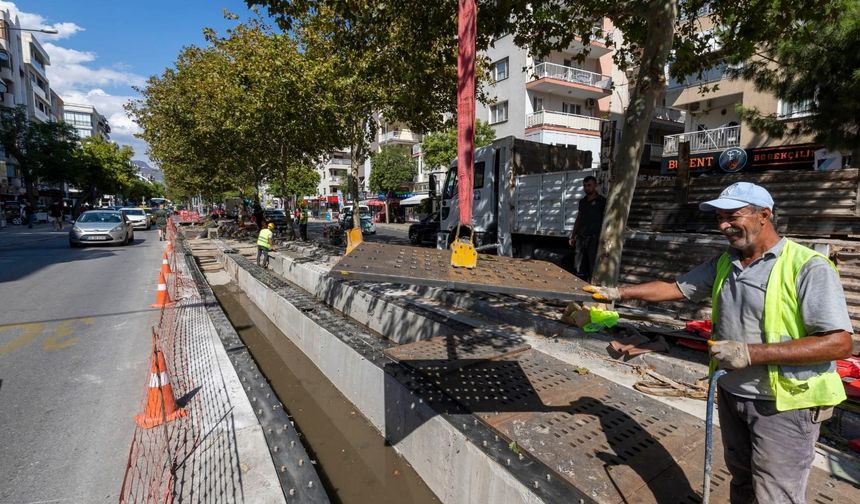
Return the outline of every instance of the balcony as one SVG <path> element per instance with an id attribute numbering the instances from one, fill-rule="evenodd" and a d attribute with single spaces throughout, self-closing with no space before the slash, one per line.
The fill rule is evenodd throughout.
<path id="1" fill-rule="evenodd" d="M 655 110 L 654 115 L 654 119 L 669 122 L 683 124 L 686 119 L 686 111 L 679 110 L 666 107 L 657 106 Z"/>
<path id="2" fill-rule="evenodd" d="M 553 111 L 543 110 L 535 113 L 528 114 L 526 118 L 526 129 L 531 128 L 547 126 L 555 126 L 572 129 L 600 132 L 600 119 L 592 117 Z"/>
<path id="3" fill-rule="evenodd" d="M 326 166 L 329 167 L 335 166 L 342 167 L 345 169 L 349 168 L 351 165 L 351 158 L 343 158 L 335 157 L 330 159 L 326 162 Z"/>
<path id="4" fill-rule="evenodd" d="M 379 140 L 379 145 L 394 144 L 413 144 L 421 142 L 421 136 L 409 130 L 403 130 L 395 130 L 389 131 L 380 135 Z"/>
<path id="5" fill-rule="evenodd" d="M 612 83 L 611 77 L 572 67 L 546 62 L 535 65 L 533 79 L 526 84 L 527 89 L 537 91 L 560 94 L 583 99 L 592 98 L 600 98 L 610 95 Z"/>
<path id="6" fill-rule="evenodd" d="M 420 156 L 422 152 L 422 144 L 419 143 L 412 146 L 412 156 L 415 157 Z"/>
<path id="7" fill-rule="evenodd" d="M 740 144 L 740 126 L 729 126 L 708 130 L 694 131 L 673 135 L 664 136 L 663 157 L 674 156 L 678 154 L 678 146 L 680 142 L 685 140 L 690 143 L 690 153 L 717 151 L 732 147 L 738 147 Z"/>

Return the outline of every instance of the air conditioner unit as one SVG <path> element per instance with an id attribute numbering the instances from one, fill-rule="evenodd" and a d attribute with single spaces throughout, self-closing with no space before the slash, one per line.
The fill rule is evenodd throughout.
<path id="1" fill-rule="evenodd" d="M 590 108 L 594 108 L 596 105 L 596 100 L 593 98 L 587 98 L 585 102 L 586 107 Z"/>
<path id="2" fill-rule="evenodd" d="M 694 112 L 699 110 L 701 105 L 699 102 L 692 102 L 694 103 L 690 103 L 688 107 L 691 112 Z"/>

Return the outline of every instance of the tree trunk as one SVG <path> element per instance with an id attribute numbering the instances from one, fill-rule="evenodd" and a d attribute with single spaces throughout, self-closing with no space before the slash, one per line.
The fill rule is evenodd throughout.
<path id="1" fill-rule="evenodd" d="M 354 183 L 352 189 L 353 217 L 353 226 L 357 229 L 361 230 L 359 201 L 360 201 L 359 190 L 359 171 L 360 163 L 364 161 L 364 158 L 367 147 L 366 142 L 365 129 L 367 118 L 363 117 L 353 122 L 353 141 L 351 157 L 351 175 Z"/>
<path id="2" fill-rule="evenodd" d="M 600 285 L 616 285 L 619 276 L 625 226 L 627 221 L 634 192 L 645 138 L 660 94 L 665 88 L 665 68 L 672 45 L 678 0 L 651 0 L 645 14 L 647 35 L 635 83 L 630 90 L 630 102 L 625 112 L 620 145 L 610 178 L 611 182 L 608 195 L 593 283 Z"/>

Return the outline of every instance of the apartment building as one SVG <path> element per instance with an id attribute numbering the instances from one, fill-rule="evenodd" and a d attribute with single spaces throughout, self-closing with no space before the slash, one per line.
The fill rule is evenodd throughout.
<path id="1" fill-rule="evenodd" d="M 22 30 L 17 17 L 11 15 L 9 10 L 0 10 L 0 105 L 12 108 L 22 105 L 26 106 L 30 120 L 45 122 L 56 120 L 61 111 L 62 101 L 50 87 L 46 69 L 50 64 L 50 57 L 33 33 Z M 16 161 L 0 149 L 0 194 L 7 198 L 16 196 L 20 193 L 22 185 L 21 173 Z"/>
<path id="2" fill-rule="evenodd" d="M 75 128 L 80 138 L 86 138 L 95 136 L 99 136 L 105 140 L 109 140 L 111 130 L 108 120 L 91 105 L 82 104 L 64 103 L 63 120 Z"/>
<path id="3" fill-rule="evenodd" d="M 735 108 L 738 104 L 751 108 L 756 107 L 765 115 L 774 114 L 779 120 L 792 121 L 808 115 L 807 104 L 786 103 L 770 94 L 757 91 L 752 83 L 742 79 L 730 79 L 730 66 L 720 65 L 710 69 L 701 76 L 692 76 L 682 81 L 669 80 L 665 98 L 671 107 L 686 111 L 683 132 L 665 137 L 661 163 L 663 173 L 674 173 L 677 168 L 679 142 L 686 141 L 690 146 L 690 167 L 692 172 L 713 171 L 723 173 L 772 170 L 807 169 L 836 169 L 841 167 L 842 159 L 840 153 L 830 153 L 813 143 L 811 137 L 803 137 L 778 139 L 753 132 L 748 125 L 740 121 Z M 700 24 L 704 30 L 710 29 L 713 23 L 706 17 L 701 17 Z M 703 86 L 710 89 L 703 93 Z M 700 13 L 708 14 L 707 8 Z"/>
<path id="4" fill-rule="evenodd" d="M 347 149 L 333 151 L 326 159 L 326 160 L 318 165 L 318 171 L 320 175 L 320 181 L 318 187 L 317 195 L 321 197 L 336 197 L 339 190 L 345 191 L 348 175 L 351 168 L 351 151 Z"/>
<path id="5" fill-rule="evenodd" d="M 600 159 L 602 122 L 610 117 L 612 111 L 620 112 L 616 103 L 613 107 L 613 75 L 612 49 L 598 40 L 590 42 L 590 52 L 582 63 L 576 59 L 584 47 L 576 41 L 564 51 L 556 51 L 541 59 L 536 58 L 525 48 L 516 46 L 510 34 L 499 38 L 484 54 L 490 61 L 490 77 L 492 81 L 485 89 L 493 102 L 488 104 L 477 103 L 476 118 L 486 121 L 495 129 L 497 138 L 511 136 L 548 144 L 576 146 L 578 149 L 592 151 L 592 166 L 598 167 Z"/>

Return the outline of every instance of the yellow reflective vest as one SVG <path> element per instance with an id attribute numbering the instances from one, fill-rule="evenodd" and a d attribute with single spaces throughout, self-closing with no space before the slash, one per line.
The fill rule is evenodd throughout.
<path id="1" fill-rule="evenodd" d="M 260 232 L 258 236 L 257 245 L 264 248 L 271 250 L 272 247 L 270 243 L 270 240 L 273 234 L 273 232 L 267 228 L 263 228 Z"/>
<path id="2" fill-rule="evenodd" d="M 765 335 L 765 343 L 771 344 L 801 338 L 807 335 L 800 311 L 796 286 L 797 277 L 803 266 L 815 256 L 823 257 L 835 271 L 835 266 L 823 255 L 786 238 L 784 247 L 769 276 L 765 294 L 763 322 Z M 804 365 L 768 365 L 769 383 L 776 401 L 777 410 L 782 411 L 838 404 L 846 399 L 843 384 L 831 361 L 829 368 L 821 373 L 820 364 Z M 719 294 L 732 268 L 729 254 L 725 251 L 718 260 L 714 285 L 712 291 L 712 320 L 717 323 Z M 715 369 L 715 363 L 712 359 L 711 369 Z"/>

